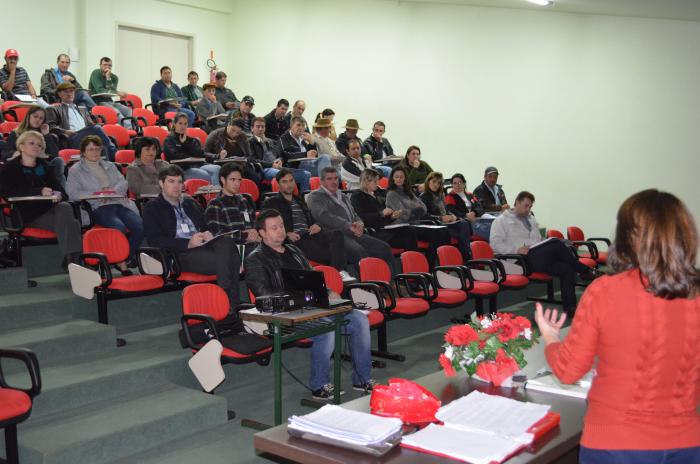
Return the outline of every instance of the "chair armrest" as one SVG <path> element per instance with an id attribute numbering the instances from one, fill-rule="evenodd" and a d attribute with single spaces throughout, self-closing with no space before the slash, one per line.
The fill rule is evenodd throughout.
<path id="1" fill-rule="evenodd" d="M 575 255 L 578 255 L 577 251 L 579 246 L 583 246 L 587 248 L 590 255 L 592 259 L 597 260 L 599 256 L 599 252 L 596 244 L 591 241 L 572 241 L 571 243 Z"/>
<path id="2" fill-rule="evenodd" d="M 42 385 L 38 360 L 34 352 L 25 348 L 17 348 L 13 349 L 0 349 L 0 359 L 4 358 L 9 359 L 15 359 L 23 362 L 27 369 L 31 382 L 31 387 L 27 389 L 12 386 L 8 385 L 4 377 L 1 364 L 0 365 L 0 387 L 5 388 L 10 388 L 22 391 L 27 394 L 32 398 L 36 396 L 40 393 Z"/>
<path id="3" fill-rule="evenodd" d="M 392 311 L 396 306 L 396 295 L 394 292 L 394 290 L 390 284 L 386 282 L 380 281 L 368 280 L 370 281 L 363 281 L 358 283 L 370 284 L 374 284 L 382 290 L 386 292 L 390 299 L 390 304 L 388 307 L 384 301 L 383 303 L 386 311 Z M 349 288 L 355 284 L 350 284 L 345 287 Z"/>
<path id="4" fill-rule="evenodd" d="M 503 282 L 506 278 L 506 274 L 505 269 L 502 263 L 496 260 L 482 259 L 475 259 L 465 262 L 466 266 L 470 269 L 476 269 L 480 270 L 484 267 L 488 267 L 492 271 L 493 275 L 493 282 L 499 284 Z"/>
<path id="5" fill-rule="evenodd" d="M 139 270 L 140 274 L 147 275 L 143 268 L 139 255 L 140 253 L 144 253 L 160 261 L 162 265 L 163 271 L 161 277 L 165 280 L 167 280 L 170 271 L 167 258 L 166 256 L 166 252 L 162 249 L 154 247 L 139 247 L 137 255 L 137 263 Z"/>
<path id="6" fill-rule="evenodd" d="M 136 118 L 129 116 L 124 116 L 120 122 L 120 126 L 126 127 L 125 125 L 125 121 L 129 121 L 130 122 L 133 129 L 137 131 L 138 134 L 139 130 L 139 126 L 137 121 Z"/>
<path id="7" fill-rule="evenodd" d="M 5 212 L 0 212 L 0 223 L 3 229 L 7 232 L 16 233 L 20 233 L 24 228 L 24 224 L 23 219 L 20 212 L 15 206 L 15 202 L 10 202 L 5 200 L 6 204 L 0 205 L 0 208 L 9 208 L 9 215 L 5 215 Z"/>
<path id="8" fill-rule="evenodd" d="M 437 297 L 437 288 L 433 287 L 433 283 L 431 281 L 432 275 L 421 273 L 401 273 L 403 274 L 398 274 L 393 278 L 397 286 L 397 293 L 401 296 L 398 290 L 400 283 L 405 283 L 409 296 L 422 298 L 428 301 L 431 301 Z M 422 296 L 414 292 L 410 287 L 410 282 L 418 282 L 421 287 L 423 294 Z M 430 291 L 431 287 L 433 288 L 433 292 Z"/>
<path id="9" fill-rule="evenodd" d="M 101 287 L 106 288 L 112 283 L 113 278 L 110 266 L 104 254 L 95 252 L 91 252 L 87 253 L 81 253 L 79 258 L 81 264 L 90 268 L 94 268 L 96 265 L 91 265 L 86 262 L 87 259 L 95 259 L 98 261 L 97 265 L 100 275 L 104 280 Z"/>
<path id="10" fill-rule="evenodd" d="M 590 241 L 594 242 L 597 241 L 606 243 L 606 244 L 609 248 L 611 245 L 611 240 L 607 238 L 599 237 L 588 237 L 587 236 L 586 241 Z"/>
<path id="11" fill-rule="evenodd" d="M 386 307 L 384 297 L 382 294 L 382 287 L 376 283 L 368 282 L 359 282 L 346 285 L 345 288 L 348 292 L 353 303 L 353 307 L 360 309 L 367 309 L 358 304 L 357 305 L 352 296 L 351 289 L 361 289 L 367 291 L 371 293 L 376 297 L 378 304 L 378 308 L 375 308 L 385 314 L 389 312 Z M 376 309 L 374 308 L 368 308 L 371 309 Z"/>
<path id="12" fill-rule="evenodd" d="M 95 225 L 94 217 L 92 208 L 90 204 L 87 200 L 79 200 L 77 201 L 70 201 L 70 203 L 73 208 L 74 213 L 74 217 L 80 222 L 82 230 L 85 231 L 91 228 Z M 82 221 L 82 217 L 81 210 L 87 211 L 88 217 L 88 224 L 83 226 Z"/>
<path id="13" fill-rule="evenodd" d="M 462 286 L 462 290 L 469 291 L 474 288 L 474 282 L 470 272 L 468 268 L 464 266 L 435 266 L 433 269 L 433 273 L 434 279 L 437 283 L 437 272 L 440 271 L 450 274 L 455 273 L 459 278 Z"/>
<path id="14" fill-rule="evenodd" d="M 206 323 L 209 329 L 214 336 L 215 339 L 220 340 L 220 337 L 214 320 L 211 316 L 204 314 L 186 314 L 181 317 L 181 327 L 183 330 L 186 342 L 188 347 L 193 350 L 199 350 L 201 346 L 196 345 L 192 339 L 190 332 L 190 328 L 189 321 L 194 321 Z"/>
<path id="15" fill-rule="evenodd" d="M 523 275 L 529 275 L 530 271 L 528 268 L 524 255 L 519 254 L 515 253 L 516 254 L 495 254 L 495 258 L 499 260 L 514 260 L 518 265 L 522 267 L 523 271 Z"/>

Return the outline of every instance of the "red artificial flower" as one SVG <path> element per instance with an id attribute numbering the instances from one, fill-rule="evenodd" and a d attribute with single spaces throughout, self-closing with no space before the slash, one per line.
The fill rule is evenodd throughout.
<path id="1" fill-rule="evenodd" d="M 526 318 L 521 316 L 517 316 L 514 320 L 514 323 L 518 328 L 521 333 L 523 330 L 531 328 L 531 322 Z"/>
<path id="2" fill-rule="evenodd" d="M 444 370 L 446 376 L 451 377 L 456 375 L 456 373 L 452 364 L 452 363 L 449 358 L 448 358 L 443 354 L 442 353 L 439 357 L 439 362 Z"/>
<path id="3" fill-rule="evenodd" d="M 445 335 L 445 340 L 446 342 L 456 346 L 463 346 L 467 345 L 473 341 L 479 340 L 479 337 L 476 331 L 469 325 L 465 324 L 466 325 L 456 325 L 449 328 Z"/>
<path id="4" fill-rule="evenodd" d="M 482 378 L 490 381 L 496 386 L 500 386 L 504 380 L 513 375 L 519 368 L 516 361 L 507 355 L 504 350 L 500 349 L 497 352 L 495 361 L 483 361 L 477 366 L 476 373 L 478 375 Z"/>

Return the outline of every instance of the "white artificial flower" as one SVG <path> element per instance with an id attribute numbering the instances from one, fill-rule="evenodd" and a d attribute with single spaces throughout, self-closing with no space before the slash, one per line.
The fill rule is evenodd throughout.
<path id="1" fill-rule="evenodd" d="M 481 325 L 483 328 L 487 328 L 491 326 L 492 322 L 491 318 L 485 317 L 481 319 Z"/>
<path id="2" fill-rule="evenodd" d="M 526 328 L 523 332 L 524 337 L 528 340 L 531 340 L 532 338 L 532 331 L 530 328 Z"/>
<path id="3" fill-rule="evenodd" d="M 450 346 L 445 349 L 445 353 L 444 354 L 448 359 L 453 360 L 454 349 Z"/>

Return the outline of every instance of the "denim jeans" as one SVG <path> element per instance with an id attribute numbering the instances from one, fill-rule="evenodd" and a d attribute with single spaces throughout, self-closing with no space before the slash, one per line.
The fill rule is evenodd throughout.
<path id="1" fill-rule="evenodd" d="M 490 234 L 491 226 L 493 222 L 493 219 L 479 219 L 474 222 L 470 224 L 472 224 L 473 233 L 483 238 L 488 242 L 490 238 Z"/>
<path id="2" fill-rule="evenodd" d="M 79 106 L 85 106 L 89 110 L 90 110 L 97 105 L 90 96 L 86 90 L 78 90 L 75 95 L 74 103 Z"/>
<path id="3" fill-rule="evenodd" d="M 700 447 L 684 448 L 664 450 L 609 450 L 588 448 L 581 445 L 579 455 L 579 464 L 700 464 Z"/>
<path id="4" fill-rule="evenodd" d="M 94 222 L 104 227 L 117 229 L 127 236 L 129 243 L 129 260 L 134 258 L 136 252 L 140 246 L 144 236 L 144 231 L 142 218 L 136 213 L 122 205 L 118 204 L 109 204 L 98 208 L 93 211 Z M 129 234 L 126 233 L 128 229 Z"/>
<path id="5" fill-rule="evenodd" d="M 164 116 L 166 112 L 174 111 L 176 112 L 183 113 L 187 115 L 188 121 L 188 126 L 193 128 L 193 124 L 196 117 L 196 114 L 190 109 L 182 107 L 178 108 L 172 106 L 168 106 L 164 109 L 161 109 L 161 114 Z"/>
<path id="6" fill-rule="evenodd" d="M 331 166 L 332 162 L 330 156 L 324 154 L 320 154 L 317 159 L 312 160 L 308 160 L 299 162 L 299 169 L 305 170 L 310 172 L 312 176 L 320 176 L 320 172 L 324 169 L 323 168 Z"/>
<path id="7" fill-rule="evenodd" d="M 220 186 L 219 173 L 221 166 L 213 164 L 206 164 L 199 167 L 195 167 L 185 170 L 185 179 L 200 179 L 208 181 L 215 186 Z"/>
<path id="8" fill-rule="evenodd" d="M 391 174 L 392 169 L 390 166 L 384 165 L 378 165 L 380 166 L 375 166 L 374 169 L 379 171 L 382 173 L 383 177 L 389 178 Z"/>
<path id="9" fill-rule="evenodd" d="M 299 188 L 300 192 L 306 192 L 310 191 L 310 182 L 311 172 L 301 169 L 292 169 L 290 168 L 293 173 L 293 177 Z M 266 180 L 272 180 L 276 176 L 280 169 L 272 168 L 264 168 L 263 171 Z"/>
<path id="10" fill-rule="evenodd" d="M 345 321 L 350 321 L 342 327 L 342 333 L 350 337 L 350 352 L 354 367 L 352 377 L 353 385 L 360 385 L 369 381 L 371 377 L 371 359 L 370 344 L 371 340 L 368 319 L 363 313 L 354 310 L 344 316 Z M 310 387 L 314 392 L 330 382 L 330 359 L 334 349 L 334 332 L 330 332 L 312 338 L 311 358 Z"/>

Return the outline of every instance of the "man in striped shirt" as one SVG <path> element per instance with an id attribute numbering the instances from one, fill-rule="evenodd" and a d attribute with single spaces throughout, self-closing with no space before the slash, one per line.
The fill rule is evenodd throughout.
<path id="1" fill-rule="evenodd" d="M 24 68 L 17 66 L 19 55 L 18 51 L 14 49 L 7 49 L 5 53 L 5 60 L 6 64 L 0 69 L 0 85 L 3 91 L 11 93 L 16 96 L 19 95 L 25 95 L 34 99 L 38 105 L 44 108 L 49 106 L 42 98 L 38 98 L 35 90 L 29 78 L 28 74 Z"/>

